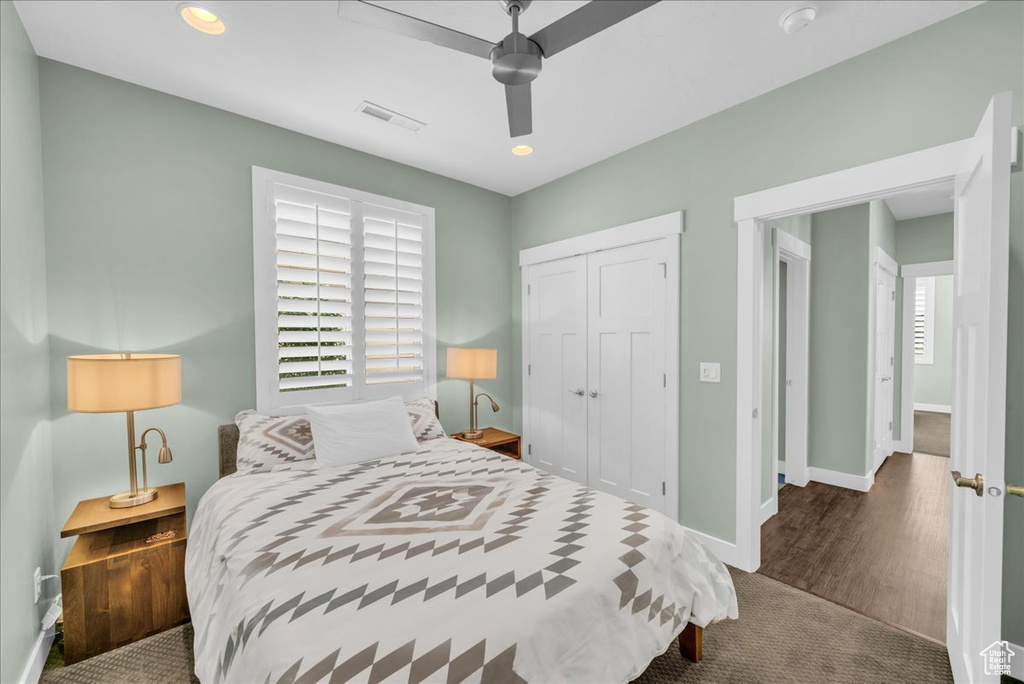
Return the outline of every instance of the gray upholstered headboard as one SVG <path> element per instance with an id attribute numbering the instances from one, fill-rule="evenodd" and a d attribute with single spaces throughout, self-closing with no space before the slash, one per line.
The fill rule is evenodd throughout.
<path id="1" fill-rule="evenodd" d="M 236 424 L 232 423 L 218 426 L 219 466 L 219 479 L 237 472 L 237 447 L 239 439 L 239 430 Z M 439 417 L 439 403 L 434 399 L 434 414 Z"/>

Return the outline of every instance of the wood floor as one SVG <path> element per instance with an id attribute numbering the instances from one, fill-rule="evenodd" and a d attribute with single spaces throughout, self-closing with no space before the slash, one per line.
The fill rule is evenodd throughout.
<path id="1" fill-rule="evenodd" d="M 779 493 L 779 513 L 762 526 L 762 563 L 759 573 L 882 621 L 945 642 L 948 547 L 948 497 L 949 459 L 925 454 L 895 454 L 890 457 L 876 474 L 875 485 L 866 494 L 812 482 L 803 488 L 787 485 Z"/>

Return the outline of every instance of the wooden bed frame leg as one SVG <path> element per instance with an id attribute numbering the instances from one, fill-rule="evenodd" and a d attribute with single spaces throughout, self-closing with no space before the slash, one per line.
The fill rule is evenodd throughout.
<path id="1" fill-rule="evenodd" d="M 703 636 L 703 628 L 689 622 L 679 637 L 679 646 L 681 655 L 685 658 L 693 662 L 700 662 L 702 658 Z"/>

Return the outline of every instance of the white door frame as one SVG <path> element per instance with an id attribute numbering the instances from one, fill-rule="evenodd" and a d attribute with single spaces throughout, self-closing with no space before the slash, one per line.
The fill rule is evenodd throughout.
<path id="1" fill-rule="evenodd" d="M 914 346 L 912 342 L 914 335 L 914 319 L 916 280 L 920 277 L 953 275 L 954 261 L 944 261 L 902 265 L 900 269 L 904 288 L 903 300 L 902 335 L 903 344 L 901 351 L 902 360 L 901 379 L 901 421 L 900 438 L 894 445 L 897 451 L 905 453 L 913 453 L 914 437 L 914 385 L 915 371 Z"/>
<path id="2" fill-rule="evenodd" d="M 878 301 L 877 285 L 880 271 L 885 273 L 893 278 L 893 294 L 896 290 L 896 280 L 899 275 L 899 264 L 879 245 L 873 256 L 873 272 L 871 296 L 874 300 L 875 314 L 869 322 L 869 338 L 873 353 L 873 366 L 868 370 L 869 376 L 869 386 L 871 412 L 868 418 L 870 428 L 869 433 L 872 437 L 869 456 L 870 474 L 874 474 L 895 449 L 890 433 L 890 440 L 882 446 L 882 456 L 875 452 L 874 443 L 878 427 L 875 422 L 878 413 L 877 380 L 876 376 L 879 351 L 877 347 L 877 330 L 878 308 L 883 303 Z M 894 341 L 895 345 L 895 321 L 893 321 Z M 895 376 L 893 372 L 891 379 Z"/>
<path id="3" fill-rule="evenodd" d="M 738 197 L 734 201 L 734 219 L 737 225 L 737 343 L 736 464 L 736 563 L 742 570 L 755 571 L 760 565 L 760 518 L 762 415 L 761 401 L 763 308 L 763 284 L 758 264 L 763 264 L 763 228 L 766 221 L 854 205 L 893 196 L 905 191 L 950 182 L 961 172 L 972 140 L 966 139 Z"/>
<path id="4" fill-rule="evenodd" d="M 811 245 L 776 227 L 773 236 L 774 251 L 772 378 L 773 400 L 777 398 L 780 384 L 789 382 L 786 404 L 786 460 L 785 477 L 786 483 L 803 487 L 808 483 L 807 456 L 808 434 L 808 390 Z M 762 523 L 778 512 L 779 438 L 779 412 L 776 404 L 772 417 L 772 481 L 771 499 L 762 505 Z M 780 335 L 780 263 L 787 263 L 787 350 L 787 378 L 781 378 L 779 345 Z"/>
<path id="5" fill-rule="evenodd" d="M 665 274 L 667 280 L 666 297 L 665 355 L 666 379 L 665 409 L 667 414 L 665 440 L 666 514 L 674 520 L 679 521 L 679 477 L 680 335 L 680 254 L 681 239 L 684 229 L 684 215 L 681 210 L 667 214 L 522 250 L 519 256 L 521 274 L 523 439 L 527 446 L 524 460 L 532 464 L 530 456 L 531 430 L 527 403 L 529 399 L 530 334 L 529 325 L 529 266 L 544 262 L 662 239 L 667 242 Z"/>

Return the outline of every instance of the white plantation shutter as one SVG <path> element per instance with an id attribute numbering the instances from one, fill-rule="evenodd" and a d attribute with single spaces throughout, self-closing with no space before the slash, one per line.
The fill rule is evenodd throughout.
<path id="1" fill-rule="evenodd" d="M 427 395 L 433 382 L 433 209 L 253 167 L 255 308 L 256 312 L 257 409 L 264 410 L 398 394 L 410 397 Z"/>
<path id="2" fill-rule="evenodd" d="M 422 381 L 424 376 L 424 308 L 423 217 L 413 214 L 375 205 L 363 204 L 363 225 L 364 281 L 363 285 L 365 342 L 364 346 L 365 382 L 369 385 Z"/>
<path id="3" fill-rule="evenodd" d="M 914 353 L 915 363 L 922 364 L 932 364 L 934 360 L 933 340 L 934 336 L 934 296 L 935 278 L 930 276 L 916 278 L 914 302 Z"/>
<path id="4" fill-rule="evenodd" d="M 281 188 L 275 194 L 278 372 L 278 387 L 281 392 L 350 386 L 353 369 L 352 352 L 353 339 L 352 316 L 352 244 L 350 203 L 344 199 L 303 192 L 290 188 Z"/>

